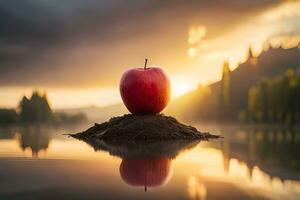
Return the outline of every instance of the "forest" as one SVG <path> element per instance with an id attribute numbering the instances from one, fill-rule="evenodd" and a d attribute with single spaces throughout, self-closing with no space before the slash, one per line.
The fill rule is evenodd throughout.
<path id="1" fill-rule="evenodd" d="M 293 124 L 300 121 L 300 73 L 295 73 L 292 69 L 288 69 L 285 74 L 272 79 L 264 78 L 257 84 L 251 87 L 248 94 L 248 99 L 247 120 L 258 122 L 274 123 L 278 122 L 291 123 Z"/>
<path id="2" fill-rule="evenodd" d="M 283 49 L 285 48 L 270 48 L 264 51 L 258 56 L 253 55 L 251 48 L 249 48 L 248 59 L 244 62 L 239 64 L 233 71 L 230 65 L 227 61 L 223 62 L 221 80 L 210 85 L 206 86 L 199 86 L 196 90 L 189 93 L 172 102 L 170 107 L 168 108 L 171 113 L 187 120 L 209 122 L 234 123 L 238 122 L 249 123 L 270 123 L 295 125 L 300 122 L 300 59 L 300 52 L 299 48 Z"/>
<path id="3" fill-rule="evenodd" d="M 299 69 L 282 66 L 281 69 L 287 70 L 277 75 L 268 77 L 266 73 L 253 80 L 251 84 L 246 87 L 247 78 L 243 79 L 231 80 L 235 78 L 231 71 L 227 62 L 225 62 L 223 66 L 222 78 L 220 86 L 219 112 L 220 120 L 237 120 L 241 122 L 270 123 L 295 124 L 300 121 L 300 76 Z M 258 60 L 252 54 L 250 49 L 248 62 L 249 62 L 255 72 L 253 73 L 258 73 L 257 64 Z"/>
<path id="4" fill-rule="evenodd" d="M 75 124 L 83 122 L 87 120 L 86 116 L 82 113 L 71 114 L 67 114 L 62 112 L 55 112 L 52 110 L 48 101 L 46 93 L 42 94 L 37 91 L 33 91 L 33 92 L 30 98 L 23 96 L 17 108 L 15 109 L 0 109 L 0 125 L 22 125 L 37 124 L 56 125 L 71 124 Z"/>

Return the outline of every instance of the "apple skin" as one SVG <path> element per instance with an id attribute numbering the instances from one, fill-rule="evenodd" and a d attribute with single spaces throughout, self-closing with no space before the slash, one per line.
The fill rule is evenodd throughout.
<path id="1" fill-rule="evenodd" d="M 119 171 L 122 178 L 126 183 L 132 186 L 137 186 L 135 187 L 142 186 L 146 188 L 149 187 L 158 187 L 164 185 L 171 179 L 173 172 L 172 167 L 172 163 L 171 159 L 162 157 L 155 157 L 151 158 L 129 158 L 123 159 L 120 165 Z"/>
<path id="2" fill-rule="evenodd" d="M 166 74 L 161 68 L 157 67 L 151 67 L 147 68 L 133 68 L 126 71 L 123 75 L 120 82 L 120 91 L 122 99 L 125 105 L 130 112 L 134 114 L 153 114 L 161 112 L 167 105 L 170 99 L 171 94 L 171 90 L 169 78 Z"/>

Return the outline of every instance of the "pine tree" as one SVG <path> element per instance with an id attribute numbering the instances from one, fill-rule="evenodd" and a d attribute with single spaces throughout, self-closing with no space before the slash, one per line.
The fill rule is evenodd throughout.
<path id="1" fill-rule="evenodd" d="M 44 123 L 49 122 L 53 119 L 52 118 L 53 115 L 47 99 L 46 94 L 42 95 L 40 94 L 36 91 L 35 90 L 32 94 L 31 98 L 29 99 L 25 96 L 24 96 L 19 104 L 20 112 L 20 121 L 23 123 Z"/>
<path id="2" fill-rule="evenodd" d="M 221 82 L 220 97 L 220 116 L 222 120 L 230 118 L 230 71 L 231 73 L 230 69 L 229 64 L 226 60 L 223 65 L 222 78 Z"/>

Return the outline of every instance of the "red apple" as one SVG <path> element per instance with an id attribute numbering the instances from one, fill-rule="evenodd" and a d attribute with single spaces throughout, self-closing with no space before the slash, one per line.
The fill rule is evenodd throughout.
<path id="1" fill-rule="evenodd" d="M 134 186 L 141 186 L 145 187 L 145 191 L 149 187 L 156 187 L 161 186 L 167 183 L 170 179 L 172 175 L 172 166 L 171 159 L 167 158 L 158 157 L 156 158 L 135 158 L 123 159 L 120 166 L 120 174 L 123 180 L 128 184 Z"/>
<path id="2" fill-rule="evenodd" d="M 171 93 L 170 84 L 169 79 L 166 74 L 161 68 L 152 66 L 153 67 L 146 67 L 147 59 L 146 60 L 144 68 L 133 68 L 126 71 L 123 75 L 121 79 L 120 86 L 120 90 L 121 96 L 125 105 L 130 112 L 134 114 L 152 114 L 161 112 L 167 105 L 169 101 Z"/>

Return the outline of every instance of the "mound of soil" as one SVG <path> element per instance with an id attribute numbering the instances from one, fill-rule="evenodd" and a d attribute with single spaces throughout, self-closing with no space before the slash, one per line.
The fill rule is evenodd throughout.
<path id="1" fill-rule="evenodd" d="M 78 139 L 85 140 L 95 138 L 105 141 L 118 140 L 126 141 L 145 140 L 207 140 L 211 138 L 216 138 L 220 137 L 206 132 L 202 132 L 198 131 L 195 127 L 189 126 L 178 122 L 175 118 L 162 115 L 164 114 L 148 115 L 138 115 L 128 114 L 126 115 L 112 118 L 108 121 L 101 124 L 96 124 L 92 127 L 83 132 L 70 135 L 73 137 Z"/>

